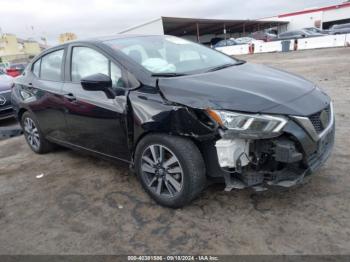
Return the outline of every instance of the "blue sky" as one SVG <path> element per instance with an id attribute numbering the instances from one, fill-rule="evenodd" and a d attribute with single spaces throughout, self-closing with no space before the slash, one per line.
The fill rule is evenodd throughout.
<path id="1" fill-rule="evenodd" d="M 173 16 L 207 18 L 248 19 L 267 17 L 289 12 L 302 10 L 306 8 L 318 7 L 342 3 L 343 0 L 253 0 L 246 1 L 232 0 L 137 0 L 25 0 L 0 0 L 0 28 L 3 33 L 13 33 L 23 38 L 32 37 L 38 39 L 43 36 L 47 38 L 50 44 L 56 44 L 59 33 L 68 32 L 74 32 L 81 38 L 103 35 L 109 35 L 131 26 L 162 16 Z"/>

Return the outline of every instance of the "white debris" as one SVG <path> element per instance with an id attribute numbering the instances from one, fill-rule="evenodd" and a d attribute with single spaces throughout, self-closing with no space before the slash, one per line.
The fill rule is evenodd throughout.
<path id="1" fill-rule="evenodd" d="M 45 175 L 42 173 L 36 176 L 37 179 L 38 177 L 38 179 L 43 177 Z"/>

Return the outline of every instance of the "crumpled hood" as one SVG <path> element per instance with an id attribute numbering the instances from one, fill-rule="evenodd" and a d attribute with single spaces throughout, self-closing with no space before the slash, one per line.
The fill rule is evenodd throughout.
<path id="1" fill-rule="evenodd" d="M 159 86 L 166 99 L 170 101 L 185 105 L 194 108 L 199 108 L 203 109 L 207 108 L 248 112 L 255 113 L 270 113 L 294 115 L 309 115 L 319 111 L 323 108 L 330 102 L 329 97 L 315 86 L 312 82 L 295 75 L 265 66 L 247 63 L 242 65 L 234 66 L 224 69 L 208 73 L 180 77 L 168 78 L 161 78 L 159 81 Z"/>

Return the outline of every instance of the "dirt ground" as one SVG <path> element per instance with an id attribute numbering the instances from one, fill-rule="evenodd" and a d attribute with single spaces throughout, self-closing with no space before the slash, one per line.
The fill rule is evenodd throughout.
<path id="1" fill-rule="evenodd" d="M 16 120 L 15 118 L 7 118 L 9 119 L 0 120 L 0 140 L 2 140 L 17 136 L 22 134 L 22 131 L 20 126 Z"/>
<path id="2" fill-rule="evenodd" d="M 209 188 L 189 206 L 176 210 L 160 207 L 147 196 L 134 176 L 130 174 L 127 167 L 97 159 L 64 149 L 45 155 L 37 155 L 31 152 L 22 136 L 0 141 L 0 254 L 204 254 L 350 254 L 350 138 L 350 47 L 288 53 L 252 55 L 242 58 L 251 62 L 267 64 L 299 74 L 314 81 L 331 95 L 335 102 L 337 130 L 334 153 L 325 166 L 306 184 L 287 190 L 275 190 L 258 193 L 248 190 L 223 192 L 223 185 L 216 185 Z"/>

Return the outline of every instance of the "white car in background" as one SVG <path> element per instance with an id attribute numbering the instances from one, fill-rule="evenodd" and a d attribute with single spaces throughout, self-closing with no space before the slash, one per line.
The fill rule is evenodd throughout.
<path id="1" fill-rule="evenodd" d="M 261 40 L 257 40 L 253 38 L 249 37 L 240 37 L 242 38 L 238 38 L 234 39 L 235 41 L 238 45 L 249 44 L 260 44 L 265 42 Z"/>

